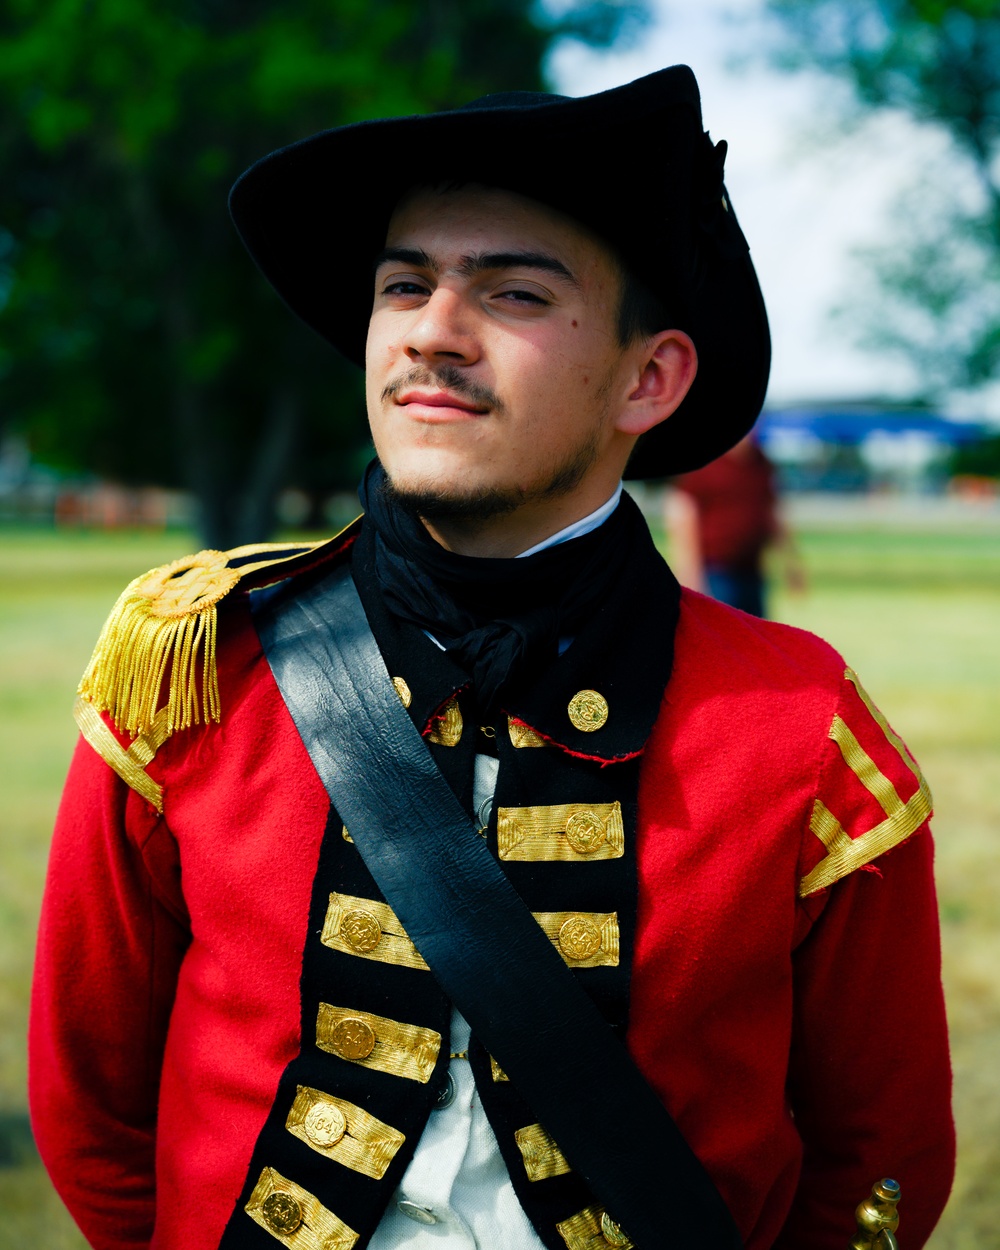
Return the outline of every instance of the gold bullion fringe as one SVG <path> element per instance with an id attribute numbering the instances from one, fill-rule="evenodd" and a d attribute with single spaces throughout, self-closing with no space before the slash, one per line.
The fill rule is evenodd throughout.
<path id="1" fill-rule="evenodd" d="M 146 575 L 131 582 L 118 600 L 102 630 L 77 692 L 100 711 L 108 711 L 118 728 L 134 736 L 148 733 L 156 716 L 162 687 L 169 666 L 169 692 L 166 717 L 168 734 L 202 722 L 219 721 L 220 706 L 216 662 L 217 614 L 214 603 L 200 611 L 171 618 L 153 614 L 153 600 L 134 591 Z"/>
<path id="2" fill-rule="evenodd" d="M 118 729 L 133 736 L 146 736 L 155 724 L 164 684 L 168 680 L 164 737 L 198 723 L 220 720 L 220 700 L 216 661 L 217 631 L 217 604 L 243 577 L 269 566 L 285 563 L 322 544 L 311 541 L 290 551 L 286 545 L 269 544 L 249 545 L 226 553 L 208 550 L 174 561 L 135 578 L 122 592 L 102 630 L 87 669 L 78 688 L 79 695 L 101 712 L 109 712 Z M 234 569 L 229 561 L 237 557 L 247 561 Z"/>

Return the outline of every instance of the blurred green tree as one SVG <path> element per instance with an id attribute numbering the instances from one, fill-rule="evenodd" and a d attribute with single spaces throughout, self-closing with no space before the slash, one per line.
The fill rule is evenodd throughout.
<path id="1" fill-rule="evenodd" d="M 233 179 L 259 155 L 316 130 L 370 117 L 449 107 L 493 90 L 539 88 L 545 51 L 561 35 L 605 44 L 645 17 L 641 0 L 563 0 L 546 10 L 532 0 L 243 0 L 60 0 L 8 0 L 0 14 L 0 406 L 4 427 L 27 434 L 34 457 L 58 468 L 89 471 L 127 482 L 185 486 L 195 494 L 204 543 L 221 548 L 266 537 L 273 525 L 275 496 L 288 481 L 318 495 L 356 482 L 367 448 L 360 377 L 284 310 L 245 256 L 228 221 L 225 196 Z"/>
<path id="2" fill-rule="evenodd" d="M 815 66 L 848 82 L 855 105 L 862 113 L 893 108 L 946 134 L 959 161 L 943 179 L 939 170 L 927 171 L 900 200 L 891 241 L 866 248 L 858 254 L 873 282 L 845 311 L 852 313 L 861 345 L 898 350 L 910 359 L 928 395 L 983 385 L 1000 376 L 1000 0 L 767 0 L 767 8 L 779 20 L 784 38 L 776 60 L 787 69 Z"/>

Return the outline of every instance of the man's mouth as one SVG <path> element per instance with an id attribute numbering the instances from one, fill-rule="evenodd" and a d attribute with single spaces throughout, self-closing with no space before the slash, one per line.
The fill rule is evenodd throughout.
<path id="1" fill-rule="evenodd" d="M 446 419 L 456 412 L 469 416 L 483 415 L 490 410 L 487 405 L 477 404 L 442 390 L 414 389 L 401 392 L 394 400 L 396 404 L 410 408 L 414 416 L 421 415 L 420 410 L 435 410 L 427 415 L 427 419 Z"/>

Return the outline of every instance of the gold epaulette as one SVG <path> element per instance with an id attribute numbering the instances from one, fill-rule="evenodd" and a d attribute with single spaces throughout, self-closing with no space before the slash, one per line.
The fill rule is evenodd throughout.
<path id="1" fill-rule="evenodd" d="M 108 712 L 119 730 L 134 738 L 162 742 L 173 733 L 199 723 L 220 720 L 220 704 L 216 664 L 217 604 L 243 579 L 268 568 L 301 559 L 325 544 L 319 543 L 245 545 L 226 552 L 205 550 L 144 573 L 126 586 L 103 627 L 91 659 L 78 688 L 79 697 L 98 713 Z"/>

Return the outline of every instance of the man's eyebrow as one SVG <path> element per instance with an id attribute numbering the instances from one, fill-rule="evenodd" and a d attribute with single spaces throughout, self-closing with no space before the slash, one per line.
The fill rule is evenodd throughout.
<path id="1" fill-rule="evenodd" d="M 383 263 L 392 262 L 401 263 L 417 267 L 436 271 L 437 267 L 434 261 L 423 249 L 404 247 L 386 247 L 375 258 L 373 267 L 376 271 Z"/>
<path id="2" fill-rule="evenodd" d="M 464 277 L 471 277 L 483 272 L 495 270 L 524 268 L 540 270 L 557 276 L 576 288 L 580 288 L 579 282 L 570 270 L 559 260 L 547 253 L 525 251 L 475 253 L 463 257 L 456 270 Z M 440 269 L 437 263 L 424 249 L 408 247 L 385 247 L 374 260 L 375 271 L 385 263 L 400 263 L 436 272 Z"/>
<path id="3" fill-rule="evenodd" d="M 579 288 L 579 282 L 569 269 L 561 262 L 554 257 L 545 253 L 525 251 L 506 252 L 479 253 L 464 257 L 459 267 L 459 272 L 464 276 L 471 276 L 484 271 L 513 268 L 525 268 L 542 270 L 562 278 L 575 287 Z"/>

